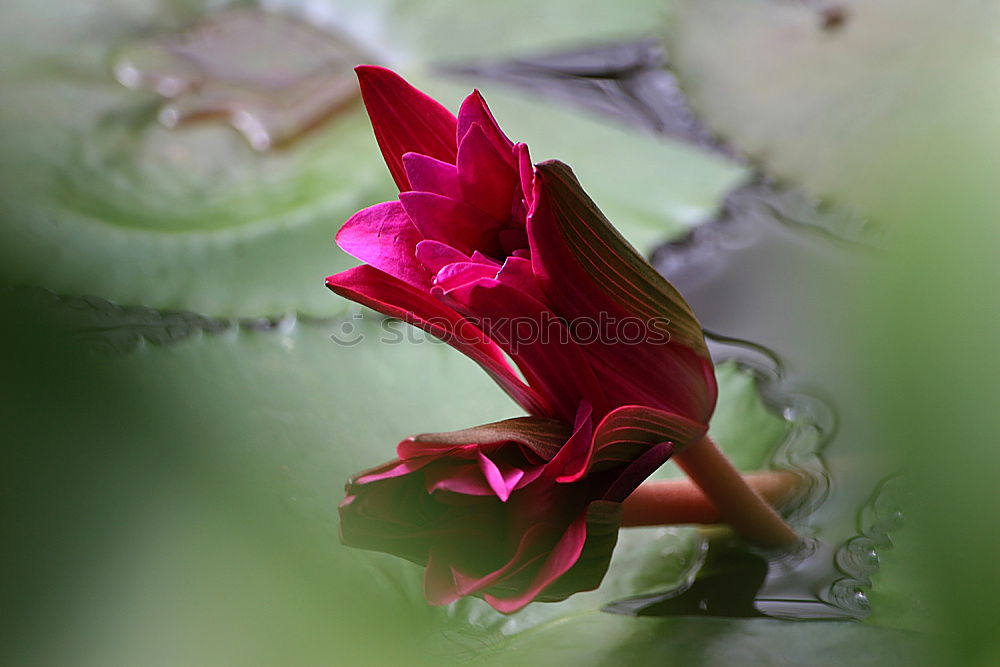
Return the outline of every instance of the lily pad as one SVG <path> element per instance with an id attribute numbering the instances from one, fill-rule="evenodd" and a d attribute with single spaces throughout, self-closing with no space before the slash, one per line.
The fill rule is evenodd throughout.
<path id="1" fill-rule="evenodd" d="M 812 195 L 825 197 L 883 223 L 921 209 L 907 203 L 929 196 L 928 185 L 953 178 L 955 167 L 974 160 L 977 168 L 988 168 L 1000 144 L 995 118 L 1000 114 L 1000 99 L 990 85 L 1000 64 L 1000 54 L 994 28 L 1000 18 L 1000 8 L 993 2 L 938 3 L 931 0 L 847 0 L 827 3 L 774 0 L 679 0 L 674 8 L 666 39 L 671 63 L 700 118 L 738 150 L 760 163 L 769 174 L 805 187 Z M 959 177 L 976 176 L 971 168 Z"/>
<path id="2" fill-rule="evenodd" d="M 612 664 L 646 665 L 679 664 L 710 667 L 715 665 L 742 664 L 839 666 L 844 664 L 877 666 L 888 665 L 906 666 L 927 664 L 925 653 L 928 642 L 920 636 L 898 631 L 882 630 L 849 623 L 791 623 L 767 619 L 689 618 L 635 618 L 594 611 L 516 638 L 507 644 L 491 647 L 483 658 L 483 664 L 549 665 L 566 663 L 588 667 Z"/>
<path id="3" fill-rule="evenodd" d="M 418 652 L 432 664 L 463 657 L 468 645 L 521 642 L 579 617 L 607 619 L 609 631 L 600 642 L 624 640 L 650 623 L 597 612 L 609 600 L 673 586 L 691 576 L 699 560 L 700 538 L 689 528 L 626 530 L 604 586 L 559 604 L 534 603 L 519 615 L 486 617 L 472 602 L 436 609 L 422 601 L 419 567 L 392 557 L 340 547 L 336 534 L 336 508 L 346 476 L 390 457 L 395 443 L 410 433 L 460 427 L 518 414 L 516 408 L 471 361 L 393 321 L 350 316 L 325 324 L 284 323 L 275 330 L 255 332 L 237 327 L 211 335 L 193 335 L 169 346 L 144 346 L 124 355 L 79 357 L 62 343 L 47 347 L 29 335 L 20 362 L 27 377 L 49 368 L 5 403 L 14 418 L 20 485 L 54 481 L 39 525 L 23 525 L 17 534 L 25 597 L 43 613 L 20 618 L 21 637 L 46 636 L 26 654 L 36 662 L 87 664 L 157 664 L 241 662 L 244 656 L 281 656 L 285 664 L 324 662 L 331 656 L 348 656 L 363 663 L 396 664 Z M 721 403 L 712 433 L 730 453 L 748 447 L 741 465 L 761 466 L 786 431 L 780 419 L 763 408 L 751 377 L 737 366 L 720 366 Z M 51 399 L 65 403 L 61 420 L 44 423 L 34 419 Z M 39 555 L 32 549 L 46 544 L 57 534 L 62 548 Z M 57 637 L 45 631 L 55 607 L 61 609 Z M 59 582 L 56 598 L 37 597 L 50 580 Z M 115 404 L 120 415 L 110 422 L 101 417 L 105 405 Z M 28 495 L 11 507 L 29 517 Z"/>
<path id="4" fill-rule="evenodd" d="M 342 311 L 344 304 L 325 293 L 321 278 L 353 264 L 331 241 L 342 222 L 357 209 L 395 196 L 359 101 L 351 93 L 350 60 L 391 65 L 418 82 L 441 80 L 429 73 L 432 63 L 470 58 L 502 58 L 648 35 L 663 10 L 658 1 L 642 0 L 628 10 L 571 3 L 498 2 L 317 0 L 310 2 L 219 3 L 124 0 L 115 3 L 18 0 L 7 7 L 1 34 L 5 57 L 0 79 L 6 93 L 0 123 L 5 148 L 0 155 L 0 281 L 46 287 L 64 294 L 93 294 L 125 304 L 191 311 L 217 317 L 276 315 L 291 312 L 328 316 Z M 512 134 L 539 146 L 538 156 L 570 158 L 619 225 L 646 249 L 682 224 L 707 216 L 741 170 L 573 112 L 513 92 L 499 113 Z M 453 109 L 476 82 L 449 89 L 444 101 Z M 247 59 L 248 50 L 268 57 Z"/>

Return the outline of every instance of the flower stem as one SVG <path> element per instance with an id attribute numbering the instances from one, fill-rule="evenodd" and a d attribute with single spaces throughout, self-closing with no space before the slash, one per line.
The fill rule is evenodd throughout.
<path id="1" fill-rule="evenodd" d="M 711 439 L 706 437 L 673 457 L 676 462 L 701 490 L 706 498 L 717 510 L 721 518 L 732 526 L 743 537 L 761 546 L 770 547 L 787 546 L 797 543 L 800 539 L 796 533 L 752 486 L 745 481 Z"/>
<path id="2" fill-rule="evenodd" d="M 701 489 L 690 480 L 678 479 L 648 481 L 639 486 L 623 503 L 622 527 L 679 524 L 715 524 L 723 521 L 718 509 L 710 502 Z M 743 480 L 772 506 L 780 506 L 796 495 L 803 480 L 798 474 L 790 472 L 756 472 L 743 475 Z"/>

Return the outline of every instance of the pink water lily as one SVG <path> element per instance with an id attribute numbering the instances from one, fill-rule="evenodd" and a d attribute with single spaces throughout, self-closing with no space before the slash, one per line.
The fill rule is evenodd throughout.
<path id="1" fill-rule="evenodd" d="M 466 595 L 482 595 L 495 609 L 510 614 L 533 600 L 560 600 L 575 592 L 596 588 L 605 574 L 621 521 L 621 502 L 673 453 L 673 441 L 689 441 L 705 433 L 702 425 L 659 411 L 623 407 L 608 414 L 595 428 L 591 407 L 582 404 L 573 426 L 543 418 L 519 418 L 450 433 L 422 435 L 400 442 L 395 460 L 356 476 L 347 485 L 347 496 L 340 506 L 342 540 L 350 546 L 389 552 L 426 566 L 424 584 L 426 599 L 435 604 L 446 604 Z"/>
<path id="2" fill-rule="evenodd" d="M 366 263 L 326 279 L 330 290 L 430 332 L 475 360 L 531 416 L 451 434 L 423 436 L 400 443 L 397 459 L 352 479 L 341 507 L 341 535 L 347 545 L 390 552 L 426 566 L 425 593 L 432 603 L 446 603 L 468 594 L 481 595 L 499 611 L 513 612 L 534 599 L 556 599 L 597 586 L 606 570 L 620 520 L 620 503 L 671 454 L 733 527 L 764 545 L 787 545 L 798 537 L 744 482 L 705 434 L 718 392 L 702 330 L 683 298 L 616 232 L 565 165 L 555 161 L 532 164 L 526 145 L 514 143 L 502 132 L 478 91 L 466 98 L 456 116 L 388 70 L 364 65 L 356 70 L 378 144 L 400 192 L 398 199 L 363 209 L 346 222 L 336 238 L 342 248 Z"/>
<path id="3" fill-rule="evenodd" d="M 367 263 L 326 279 L 332 291 L 436 334 L 479 363 L 527 412 L 571 422 L 581 401 L 590 403 L 599 417 L 622 405 L 649 405 L 707 425 L 717 399 L 714 372 L 701 329 L 685 301 L 615 230 L 584 192 L 569 167 L 553 160 L 533 166 L 525 144 L 512 142 L 501 130 L 479 92 L 470 94 L 456 116 L 387 69 L 363 65 L 357 69 L 363 97 L 382 153 L 400 192 L 399 199 L 366 208 L 349 219 L 336 237 L 340 247 Z M 521 375 L 508 364 L 508 355 Z"/>

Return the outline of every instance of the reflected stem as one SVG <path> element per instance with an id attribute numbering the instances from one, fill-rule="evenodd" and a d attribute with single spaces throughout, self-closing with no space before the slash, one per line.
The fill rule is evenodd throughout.
<path id="1" fill-rule="evenodd" d="M 689 523 L 728 523 L 744 538 L 762 547 L 780 547 L 794 545 L 800 541 L 799 537 L 771 505 L 780 505 L 792 497 L 804 482 L 803 478 L 792 472 L 763 472 L 741 476 L 715 444 L 707 437 L 672 457 L 691 480 L 668 480 L 645 482 L 623 502 L 623 526 L 655 525 Z"/>

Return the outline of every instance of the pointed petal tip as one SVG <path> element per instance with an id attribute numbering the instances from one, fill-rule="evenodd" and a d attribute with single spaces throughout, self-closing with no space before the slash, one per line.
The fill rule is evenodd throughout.
<path id="1" fill-rule="evenodd" d="M 337 231 L 334 236 L 334 241 L 340 248 L 341 243 L 344 238 L 346 234 L 350 233 L 350 226 L 351 220 L 355 217 L 356 213 L 349 218 L 345 222 Z"/>
<path id="2" fill-rule="evenodd" d="M 384 94 L 414 89 L 412 85 L 398 73 L 386 67 L 376 65 L 362 64 L 354 68 L 363 96 L 366 96 L 366 105 L 370 94 L 377 94 L 379 90 Z"/>
<path id="3" fill-rule="evenodd" d="M 511 161 L 513 167 L 513 157 L 508 154 L 514 146 L 512 141 L 502 130 L 484 98 L 478 89 L 474 89 L 463 101 L 458 112 L 458 122 L 456 138 L 460 143 L 475 122 L 480 125 L 492 144 Z"/>
<path id="4" fill-rule="evenodd" d="M 462 105 L 463 107 L 471 103 L 477 104 L 481 109 L 485 110 L 489 109 L 485 99 L 478 88 L 474 88 L 464 99 Z"/>
<path id="5" fill-rule="evenodd" d="M 571 168 L 566 164 L 556 159 L 548 159 L 534 164 L 531 171 L 532 179 L 530 195 L 534 204 L 541 198 L 542 189 L 549 183 L 556 179 L 566 181 L 573 184 L 577 190 L 582 191 L 582 187 Z M 521 160 L 527 158 L 527 150 Z"/>
<path id="6" fill-rule="evenodd" d="M 366 64 L 359 64 L 353 68 L 361 89 L 382 83 L 389 82 L 406 82 L 403 78 L 392 70 L 381 66 Z"/>
<path id="7" fill-rule="evenodd" d="M 455 142 L 457 118 L 438 102 L 414 87 L 398 74 L 384 67 L 369 65 L 361 65 L 355 68 L 364 104 L 370 118 L 375 136 L 387 165 L 394 180 L 401 191 L 411 190 L 402 162 L 402 156 L 408 152 L 416 152 L 447 162 L 454 163 L 457 146 Z"/>
<path id="8" fill-rule="evenodd" d="M 534 164 L 534 169 L 536 173 L 555 176 L 560 173 L 573 175 L 572 169 L 565 163 L 556 159 L 549 159 Z"/>
<path id="9" fill-rule="evenodd" d="M 375 75 L 384 74 L 388 74 L 394 77 L 401 78 L 398 74 L 387 68 L 381 66 L 368 64 L 359 64 L 354 67 L 354 70 L 359 79 Z"/>
<path id="10" fill-rule="evenodd" d="M 486 99 L 478 88 L 474 88 L 471 92 L 464 100 L 468 102 L 474 102 L 481 107 L 487 118 L 492 120 L 495 122 Z"/>

